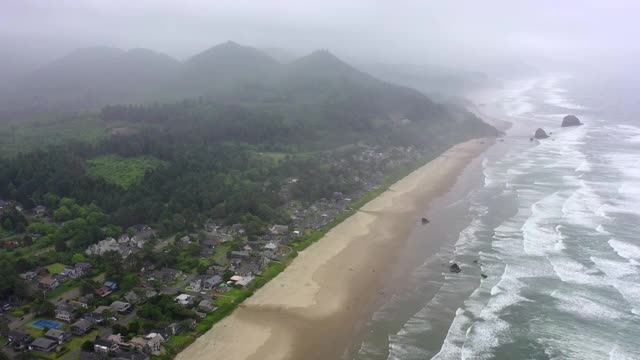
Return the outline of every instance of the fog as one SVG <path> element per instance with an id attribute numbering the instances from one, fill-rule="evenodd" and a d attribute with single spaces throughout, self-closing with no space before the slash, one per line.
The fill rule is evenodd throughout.
<path id="1" fill-rule="evenodd" d="M 505 64 L 524 64 L 549 67 L 586 65 L 599 66 L 616 61 L 632 61 L 640 52 L 640 44 L 634 39 L 640 33 L 636 18 L 640 3 L 632 1 L 509 1 L 401 1 L 327 0 L 320 2 L 273 0 L 268 1 L 144 0 L 129 1 L 119 0 L 4 0 L 0 6 L 0 39 L 6 71 L 12 67 L 17 71 L 42 64 L 79 47 L 102 45 L 124 48 L 143 47 L 166 53 L 178 59 L 183 59 L 218 43 L 229 40 L 256 47 L 279 47 L 299 55 L 318 48 L 328 49 L 352 61 L 382 62 L 443 65 L 478 70 L 492 69 Z"/>

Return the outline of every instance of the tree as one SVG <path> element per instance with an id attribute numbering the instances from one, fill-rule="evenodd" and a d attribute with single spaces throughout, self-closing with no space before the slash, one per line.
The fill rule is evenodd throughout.
<path id="1" fill-rule="evenodd" d="M 37 306 L 36 311 L 37 315 L 42 316 L 49 316 L 51 317 L 55 315 L 55 312 L 56 306 L 52 303 L 48 301 L 44 300 Z"/>
<path id="2" fill-rule="evenodd" d="M 68 250 L 68 248 L 65 240 L 61 238 L 55 241 L 54 247 L 57 253 L 63 253 Z"/>
<path id="3" fill-rule="evenodd" d="M 70 209 L 63 205 L 55 211 L 54 211 L 53 215 L 55 220 L 58 221 L 63 221 L 70 220 L 73 216 L 73 215 Z"/>
<path id="4" fill-rule="evenodd" d="M 138 333 L 140 330 L 140 325 L 138 321 L 131 321 L 128 327 L 128 334 L 138 334 Z"/>
<path id="5" fill-rule="evenodd" d="M 125 335 L 129 332 L 126 326 L 119 324 L 115 323 L 117 324 L 113 324 L 112 327 L 113 334 L 118 334 Z"/>
<path id="6" fill-rule="evenodd" d="M 24 246 L 29 246 L 33 244 L 33 238 L 31 236 L 27 235 L 25 235 L 22 240 L 23 247 Z"/>
<path id="7" fill-rule="evenodd" d="M 208 266 L 205 264 L 199 264 L 197 268 L 197 270 L 198 274 L 202 275 L 206 274 L 207 270 L 208 270 Z"/>
<path id="8" fill-rule="evenodd" d="M 71 260 L 73 264 L 76 264 L 87 261 L 84 255 L 80 253 L 76 253 L 72 256 Z"/>
<path id="9" fill-rule="evenodd" d="M 81 346 L 81 350 L 84 352 L 94 352 L 94 343 L 88 340 L 84 342 L 83 342 Z"/>

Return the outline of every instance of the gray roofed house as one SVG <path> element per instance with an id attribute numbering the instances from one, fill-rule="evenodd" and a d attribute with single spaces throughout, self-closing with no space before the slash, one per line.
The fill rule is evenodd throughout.
<path id="1" fill-rule="evenodd" d="M 32 340 L 32 336 L 28 333 L 17 330 L 10 330 L 8 333 L 7 337 L 9 342 L 15 346 L 19 346 L 20 347 L 25 346 Z"/>
<path id="2" fill-rule="evenodd" d="M 246 251 L 231 251 L 230 253 L 230 257 L 243 258 L 247 258 L 250 256 L 249 252 L 245 250 Z"/>
<path id="3" fill-rule="evenodd" d="M 38 214 L 43 214 L 47 212 L 47 208 L 46 207 L 42 205 L 38 205 L 33 209 L 33 213 Z"/>
<path id="4" fill-rule="evenodd" d="M 132 290 L 130 291 L 124 295 L 123 299 L 132 304 L 136 304 L 140 302 L 141 300 L 140 296 L 139 296 Z"/>
<path id="5" fill-rule="evenodd" d="M 131 312 L 133 306 L 129 303 L 117 300 L 113 302 L 110 306 L 111 308 L 119 313 L 127 313 Z"/>
<path id="6" fill-rule="evenodd" d="M 281 225 L 275 224 L 277 225 L 273 225 L 270 229 L 270 232 L 275 235 L 284 235 L 288 233 L 289 231 L 289 227 L 285 225 Z"/>
<path id="7" fill-rule="evenodd" d="M 223 278 L 222 277 L 218 275 L 213 275 L 215 276 L 209 277 L 204 279 L 203 284 L 204 291 L 205 290 L 210 290 L 216 287 L 223 282 Z"/>
<path id="8" fill-rule="evenodd" d="M 55 310 L 55 318 L 66 322 L 70 322 L 76 318 L 77 316 L 77 311 L 75 307 L 70 304 L 66 303 L 65 303 L 58 305 Z"/>
<path id="9" fill-rule="evenodd" d="M 201 310 L 206 312 L 210 312 L 213 311 L 217 309 L 211 302 L 211 301 L 205 299 L 199 302 L 198 307 Z"/>
<path id="10" fill-rule="evenodd" d="M 115 352 L 120 350 L 120 348 L 118 344 L 110 340 L 106 339 L 99 338 L 95 340 L 94 345 L 94 352 L 99 353 L 106 354 Z"/>
<path id="11" fill-rule="evenodd" d="M 49 352 L 55 351 L 58 345 L 58 342 L 47 338 L 38 338 L 35 340 L 29 345 L 29 349 L 34 351 Z"/>
<path id="12" fill-rule="evenodd" d="M 71 325 L 71 330 L 72 334 L 79 336 L 85 334 L 92 329 L 93 326 L 92 322 L 89 321 L 85 319 L 81 319 Z"/>
<path id="13" fill-rule="evenodd" d="M 68 341 L 71 336 L 72 335 L 68 332 L 63 330 L 57 329 L 50 329 L 43 335 L 47 338 L 58 342 L 58 344 L 61 344 L 67 341 Z"/>

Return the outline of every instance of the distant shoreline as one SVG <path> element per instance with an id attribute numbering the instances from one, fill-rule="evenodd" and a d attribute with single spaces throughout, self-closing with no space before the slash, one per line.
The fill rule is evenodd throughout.
<path id="1" fill-rule="evenodd" d="M 438 157 L 394 184 L 386 191 L 365 205 L 356 213 L 329 231 L 322 239 L 301 252 L 285 270 L 246 300 L 229 316 L 218 323 L 179 354 L 176 358 L 193 360 L 214 357 L 218 359 L 328 359 L 339 358 L 350 344 L 355 328 L 362 318 L 369 315 L 385 276 L 428 203 L 448 191 L 458 176 L 471 161 L 494 143 L 494 137 L 470 140 L 454 146 Z"/>

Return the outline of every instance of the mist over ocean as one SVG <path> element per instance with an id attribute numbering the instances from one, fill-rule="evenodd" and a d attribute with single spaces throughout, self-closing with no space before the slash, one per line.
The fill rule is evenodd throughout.
<path id="1" fill-rule="evenodd" d="M 617 94 L 579 86 L 570 77 L 556 74 L 509 84 L 503 91 L 484 94 L 481 111 L 514 123 L 502 142 L 498 142 L 481 160 L 475 175 L 465 175 L 477 180 L 461 195 L 445 199 L 438 214 L 428 213 L 435 218 L 432 229 L 416 228 L 413 241 L 437 238 L 441 242 L 435 255 L 425 256 L 409 272 L 406 287 L 381 307 L 365 327 L 364 340 L 354 359 L 640 359 L 640 156 L 640 127 L 634 124 L 632 101 L 624 100 Z M 561 118 L 567 114 L 575 114 L 586 124 L 580 127 L 560 128 Z M 551 138 L 533 142 L 528 139 L 539 126 L 552 133 Z M 458 262 L 463 271 L 458 274 L 448 273 L 447 266 L 450 261 Z"/>

